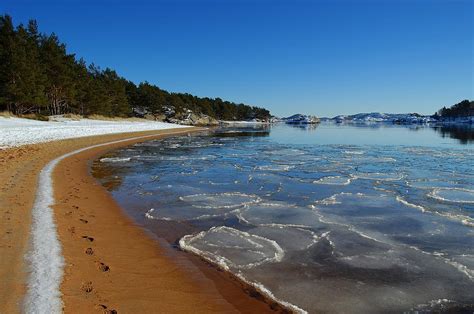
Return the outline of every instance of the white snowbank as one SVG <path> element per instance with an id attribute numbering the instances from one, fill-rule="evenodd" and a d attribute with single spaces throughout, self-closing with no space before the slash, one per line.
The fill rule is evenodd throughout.
<path id="1" fill-rule="evenodd" d="M 108 121 L 84 119 L 76 121 L 67 119 L 57 122 L 50 122 L 16 118 L 8 118 L 0 117 L 0 148 L 14 147 L 29 144 L 33 144 L 57 140 L 74 138 L 105 134 L 135 132 L 140 131 L 169 129 L 187 127 L 180 125 L 151 121 L 138 122 L 132 121 Z"/>

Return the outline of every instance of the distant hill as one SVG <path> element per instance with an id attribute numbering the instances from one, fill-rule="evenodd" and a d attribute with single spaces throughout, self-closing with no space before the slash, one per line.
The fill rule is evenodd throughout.
<path id="1" fill-rule="evenodd" d="M 390 114 L 384 113 L 374 112 L 372 113 L 361 113 L 353 115 L 340 115 L 326 120 L 334 121 L 340 123 L 346 122 L 351 123 L 362 123 L 379 122 L 398 123 L 403 124 L 420 123 L 424 123 L 437 122 L 434 118 L 430 116 L 424 116 L 416 113 L 400 114 Z"/>
<path id="2" fill-rule="evenodd" d="M 103 70 L 93 64 L 87 65 L 85 61 L 66 51 L 66 47 L 55 34 L 40 33 L 36 21 L 30 20 L 27 25 L 21 24 L 15 27 L 10 16 L 0 14 L 0 111 L 9 111 L 15 114 L 59 115 L 66 113 L 73 113 L 87 116 L 95 114 L 107 116 L 144 116 L 157 119 L 167 116 L 171 109 L 174 113 L 173 119 L 189 119 L 193 112 L 200 120 L 212 118 L 222 120 L 249 120 L 253 119 L 268 120 L 271 116 L 269 111 L 263 108 L 239 104 L 218 98 L 198 97 L 190 94 L 169 92 L 147 82 L 143 82 L 137 85 L 116 73 L 112 68 Z"/>
<path id="3" fill-rule="evenodd" d="M 456 123 L 467 123 L 471 124 L 474 123 L 474 101 L 464 100 L 448 108 L 444 107 L 433 115 L 421 115 L 417 113 L 394 114 L 374 112 L 370 113 L 360 113 L 352 115 L 341 115 L 331 118 L 321 118 L 322 121 L 331 121 L 339 123 L 368 123 L 377 122 L 401 124 L 445 123 L 447 124 Z"/>
<path id="4" fill-rule="evenodd" d="M 474 101 L 464 100 L 448 108 L 444 107 L 438 111 L 434 116 L 438 116 L 442 118 L 453 118 L 470 117 L 474 117 Z"/>
<path id="5" fill-rule="evenodd" d="M 300 114 L 296 114 L 289 117 L 283 118 L 280 120 L 282 121 L 289 124 L 315 124 L 320 122 L 319 118 L 316 117 L 316 116 Z"/>

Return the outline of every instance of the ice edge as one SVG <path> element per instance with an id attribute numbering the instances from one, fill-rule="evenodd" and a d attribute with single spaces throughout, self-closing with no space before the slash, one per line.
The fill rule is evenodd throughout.
<path id="1" fill-rule="evenodd" d="M 203 237 L 206 233 L 206 231 L 202 231 L 197 234 L 192 234 L 183 236 L 179 241 L 179 245 L 182 250 L 188 252 L 195 254 L 200 257 L 213 264 L 225 270 L 230 272 L 230 269 L 223 259 L 216 260 L 208 257 L 206 253 L 186 243 L 187 240 L 191 240 Z M 289 302 L 282 300 L 278 298 L 267 288 L 262 284 L 258 282 L 251 281 L 246 278 L 240 273 L 232 273 L 245 283 L 255 288 L 266 297 L 293 311 L 297 313 L 303 314 L 307 314 L 308 312 Z"/>

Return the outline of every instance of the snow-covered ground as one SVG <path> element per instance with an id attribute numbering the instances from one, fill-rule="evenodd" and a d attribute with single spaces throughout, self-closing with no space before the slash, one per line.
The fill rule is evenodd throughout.
<path id="1" fill-rule="evenodd" d="M 8 118 L 0 117 L 0 149 L 5 148 L 51 141 L 56 140 L 66 139 L 105 134 L 135 132 L 140 131 L 169 129 L 187 127 L 185 126 L 167 123 L 151 121 L 138 122 L 132 121 L 109 121 L 82 119 L 77 121 L 65 119 L 53 122 L 41 121 L 17 118 Z"/>

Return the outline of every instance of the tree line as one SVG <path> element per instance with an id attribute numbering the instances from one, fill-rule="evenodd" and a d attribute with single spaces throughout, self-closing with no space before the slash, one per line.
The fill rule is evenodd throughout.
<path id="1" fill-rule="evenodd" d="M 464 100 L 448 108 L 444 107 L 438 111 L 435 115 L 436 116 L 453 118 L 455 117 L 459 117 L 474 116 L 474 101 Z"/>
<path id="2" fill-rule="evenodd" d="M 270 119 L 270 113 L 267 109 L 222 100 L 218 98 L 198 97 L 190 94 L 169 92 L 147 82 L 136 84 L 120 76 L 113 69 L 107 68 L 103 70 L 93 64 L 88 65 L 83 59 L 77 59 L 75 55 L 67 52 L 66 47 L 54 33 L 50 34 L 40 33 L 36 20 L 30 20 L 27 25 L 20 24 L 15 27 L 10 15 L 1 15 L 0 20 L 0 111 L 6 110 L 18 115 L 32 113 L 47 115 L 55 115 L 67 113 L 73 113 L 86 116 L 94 114 L 125 117 L 141 115 L 148 113 L 155 115 L 163 114 L 169 107 L 178 113 L 188 110 L 208 115 L 216 119 L 229 120 Z"/>

